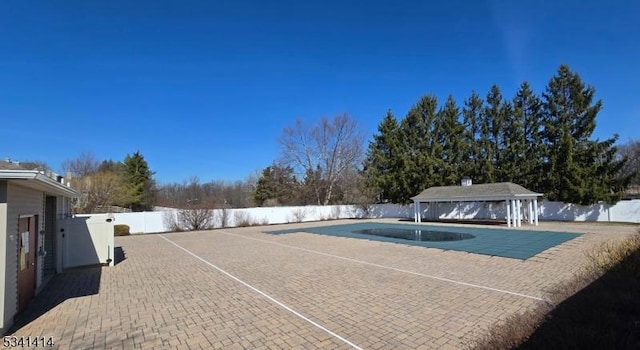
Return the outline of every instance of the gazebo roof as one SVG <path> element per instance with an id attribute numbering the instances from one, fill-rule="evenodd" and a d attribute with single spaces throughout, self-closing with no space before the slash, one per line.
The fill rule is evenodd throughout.
<path id="1" fill-rule="evenodd" d="M 499 183 L 479 184 L 464 186 L 442 186 L 430 187 L 419 194 L 411 198 L 414 202 L 454 202 L 477 201 L 499 201 L 513 199 L 534 199 L 542 195 L 542 194 L 531 191 L 517 184 L 509 182 L 503 182 Z"/>

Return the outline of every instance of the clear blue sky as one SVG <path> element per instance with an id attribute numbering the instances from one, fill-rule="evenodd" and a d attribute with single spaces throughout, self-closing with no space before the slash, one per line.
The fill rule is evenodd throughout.
<path id="1" fill-rule="evenodd" d="M 310 121 L 344 112 L 358 120 L 369 138 L 389 107 L 400 119 L 421 95 L 431 93 L 443 100 L 451 93 L 461 105 L 474 89 L 484 96 L 492 84 L 498 84 L 509 99 L 523 79 L 528 81 L 539 94 L 560 64 L 565 63 L 597 89 L 597 97 L 604 101 L 595 136 L 604 139 L 618 133 L 622 142 L 640 138 L 640 4 L 630 0 L 607 3 L 600 1 L 383 1 L 140 1 L 100 0 L 53 1 L 1 0 L 0 5 L 0 156 L 20 160 L 43 160 L 57 170 L 62 161 L 89 150 L 99 159 L 120 160 L 139 149 L 162 184 L 197 176 L 202 180 L 238 180 L 270 164 L 279 154 L 277 139 L 283 127 L 292 125 L 297 117 Z"/>

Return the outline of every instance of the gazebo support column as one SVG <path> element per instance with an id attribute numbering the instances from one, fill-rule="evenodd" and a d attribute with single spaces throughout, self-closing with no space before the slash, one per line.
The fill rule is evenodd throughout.
<path id="1" fill-rule="evenodd" d="M 520 199 L 516 200 L 517 212 L 517 227 L 521 227 L 522 223 L 522 204 Z"/>
<path id="2" fill-rule="evenodd" d="M 535 226 L 538 226 L 538 214 L 539 216 L 538 210 L 538 206 L 537 199 L 535 199 L 533 200 L 534 218 L 534 222 Z"/>
<path id="3" fill-rule="evenodd" d="M 507 215 L 507 226 L 510 227 L 511 227 L 511 215 L 510 204 L 510 200 L 506 200 L 505 202 Z"/>
<path id="4" fill-rule="evenodd" d="M 528 206 L 528 222 L 529 224 L 533 224 L 534 220 L 533 215 L 533 205 L 532 200 L 527 200 Z"/>

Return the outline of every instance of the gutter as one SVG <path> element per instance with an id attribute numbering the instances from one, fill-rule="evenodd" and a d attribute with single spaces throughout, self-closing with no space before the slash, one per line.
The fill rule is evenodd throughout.
<path id="1" fill-rule="evenodd" d="M 79 197 L 79 193 L 70 187 L 47 176 L 36 170 L 0 170 L 0 179 L 9 180 L 35 181 L 43 185 L 56 192 L 65 194 L 73 198 Z"/>

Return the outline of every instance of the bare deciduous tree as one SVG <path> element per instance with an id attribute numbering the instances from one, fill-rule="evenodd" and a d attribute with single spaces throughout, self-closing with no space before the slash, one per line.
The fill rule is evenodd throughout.
<path id="1" fill-rule="evenodd" d="M 331 202 L 335 187 L 339 181 L 346 172 L 359 167 L 362 162 L 364 138 L 357 122 L 346 114 L 336 115 L 333 119 L 322 118 L 318 124 L 308 128 L 303 124 L 301 120 L 297 120 L 294 126 L 285 128 L 279 142 L 282 147 L 282 153 L 281 162 L 298 170 L 300 174 L 312 174 L 314 178 L 319 178 L 312 183 L 318 205 L 326 205 Z"/>
<path id="2" fill-rule="evenodd" d="M 63 171 L 65 174 L 70 173 L 75 177 L 83 177 L 91 174 L 97 171 L 100 165 L 100 163 L 96 157 L 91 152 L 85 151 L 80 154 L 79 156 L 74 159 L 69 159 L 64 161 L 61 166 Z"/>
<path id="3" fill-rule="evenodd" d="M 199 230 L 205 230 L 213 228 L 214 224 L 214 217 L 212 209 L 202 208 L 193 208 L 191 209 L 183 209 L 178 212 L 178 222 L 181 227 L 186 230 L 192 231 Z"/>
<path id="4" fill-rule="evenodd" d="M 92 213 L 98 207 L 110 205 L 126 200 L 127 193 L 124 189 L 124 184 L 121 177 L 117 173 L 110 171 L 99 171 L 75 180 L 72 187 L 82 195 L 76 202 L 74 206 L 77 213 Z"/>
<path id="5" fill-rule="evenodd" d="M 620 172 L 620 177 L 630 177 L 630 181 L 629 185 L 636 191 L 638 191 L 638 187 L 640 187 L 640 140 L 632 140 L 620 146 L 618 150 L 620 157 L 627 157 L 627 162 Z"/>
<path id="6" fill-rule="evenodd" d="M 206 183 L 201 183 L 197 177 L 193 177 L 181 184 L 173 183 L 158 186 L 158 190 L 156 194 L 157 198 L 156 202 L 158 206 L 177 208 L 188 208 L 190 200 L 197 199 L 199 204 L 205 205 L 209 208 L 236 208 L 251 207 L 253 204 L 253 197 L 255 190 L 255 181 L 251 178 L 244 181 L 239 181 L 231 183 L 220 181 L 213 181 Z"/>

